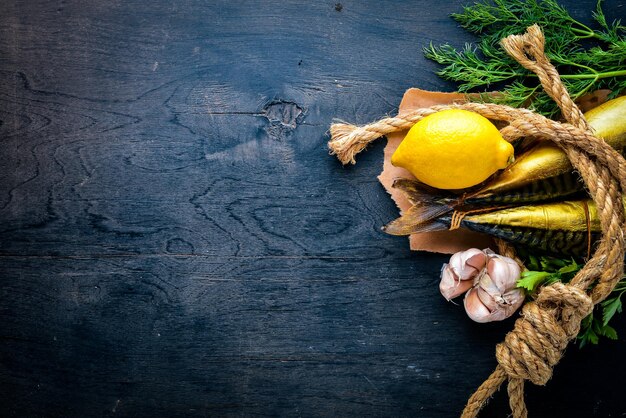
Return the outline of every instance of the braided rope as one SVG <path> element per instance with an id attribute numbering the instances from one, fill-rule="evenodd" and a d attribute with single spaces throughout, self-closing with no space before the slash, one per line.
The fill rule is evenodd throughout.
<path id="1" fill-rule="evenodd" d="M 330 129 L 331 137 L 329 148 L 343 164 L 355 163 L 355 155 L 376 139 L 389 133 L 407 129 L 428 115 L 450 108 L 470 110 L 491 119 L 509 123 L 501 131 L 504 138 L 511 141 L 524 136 L 551 140 L 563 149 L 574 167 L 581 175 L 597 207 L 603 236 L 594 253 L 569 284 L 557 283 L 542 288 L 536 300 L 525 305 L 513 329 L 496 348 L 497 367 L 469 399 L 461 417 L 475 417 L 494 393 L 508 380 L 507 390 L 512 413 L 515 418 L 523 418 L 528 414 L 524 401 L 524 382 L 528 380 L 538 385 L 544 385 L 551 378 L 553 368 L 561 358 L 567 345 L 579 333 L 581 320 L 593 310 L 593 306 L 607 297 L 623 275 L 625 246 L 624 232 L 625 224 L 622 196 L 626 190 L 626 162 L 622 156 L 602 140 L 594 136 L 581 111 L 574 103 L 560 80 L 559 74 L 544 53 L 545 39 L 539 26 L 533 24 L 524 35 L 513 35 L 502 40 L 502 47 L 523 66 L 536 74 L 548 95 L 558 104 L 567 123 L 555 122 L 531 111 L 495 104 L 468 103 L 419 109 L 403 115 L 384 119 L 369 125 L 359 127 L 343 123 L 333 124 Z M 497 240 L 500 253 L 515 258 L 513 248 L 501 240 Z"/>

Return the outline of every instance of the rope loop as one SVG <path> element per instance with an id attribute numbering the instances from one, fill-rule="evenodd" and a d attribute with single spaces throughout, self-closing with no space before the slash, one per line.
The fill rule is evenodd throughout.
<path id="1" fill-rule="evenodd" d="M 496 358 L 510 379 L 519 379 L 528 380 L 537 385 L 545 385 L 552 376 L 552 369 L 562 357 L 563 351 L 571 339 L 578 334 L 581 320 L 590 313 L 593 308 L 593 303 L 591 299 L 585 292 L 574 286 L 566 285 L 560 282 L 544 288 L 536 301 L 527 303 L 522 310 L 522 316 L 516 321 L 514 329 L 506 335 L 505 341 L 496 346 Z"/>

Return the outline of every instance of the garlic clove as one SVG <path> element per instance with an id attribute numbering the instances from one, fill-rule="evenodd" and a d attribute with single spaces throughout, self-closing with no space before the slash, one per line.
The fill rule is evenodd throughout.
<path id="1" fill-rule="evenodd" d="M 493 296 L 497 296 L 501 295 L 502 291 L 494 281 L 491 275 L 486 272 L 481 275 L 476 284 L 476 286 L 480 288 L 493 297 Z"/>
<path id="2" fill-rule="evenodd" d="M 525 295 L 523 289 L 516 288 L 509 291 L 503 295 L 505 301 L 507 306 L 514 311 L 511 314 L 519 308 L 523 303 L 525 299 Z"/>
<path id="3" fill-rule="evenodd" d="M 516 279 L 520 276 L 501 276 L 501 285 L 505 282 L 513 283 L 509 288 L 502 292 L 489 273 L 485 273 L 480 278 L 477 284 L 466 294 L 465 303 L 464 303 L 467 314 L 474 321 L 483 323 L 487 322 L 504 320 L 512 315 L 522 304 L 524 300 L 524 293 L 521 289 L 515 288 Z M 503 273 L 495 268 L 492 272 L 497 275 Z M 520 269 L 519 268 L 510 270 L 514 273 Z"/>
<path id="4" fill-rule="evenodd" d="M 505 307 L 501 307 L 497 309 L 491 312 L 491 313 L 485 322 L 488 322 L 501 321 L 507 318 L 515 312 L 515 310 L 509 310 L 509 309 Z"/>
<path id="5" fill-rule="evenodd" d="M 466 264 L 471 267 L 475 268 L 477 271 L 481 271 L 485 267 L 488 258 L 486 252 L 476 249 L 472 249 L 465 251 L 469 254 L 466 255 Z"/>
<path id="6" fill-rule="evenodd" d="M 496 310 L 492 311 L 491 321 L 498 321 L 503 320 L 509 317 L 519 309 L 524 300 L 523 292 L 519 291 L 520 297 L 512 297 L 508 299 L 506 304 L 501 304 Z"/>
<path id="7" fill-rule="evenodd" d="M 498 298 L 497 295 L 495 296 L 479 286 L 475 286 L 477 296 L 483 304 L 490 312 L 494 311 L 498 308 L 499 304 L 499 300 L 498 299 L 502 300 L 502 297 Z"/>
<path id="8" fill-rule="evenodd" d="M 476 288 L 471 288 L 466 294 L 464 300 L 464 305 L 467 315 L 474 321 L 480 323 L 490 322 L 493 319 L 490 319 L 492 315 L 491 311 L 486 307 L 480 299 L 477 292 Z"/>
<path id="9" fill-rule="evenodd" d="M 465 251 L 455 253 L 451 258 L 449 264 L 456 275 L 461 280 L 467 280 L 473 278 L 485 267 L 487 260 L 487 255 L 482 251 L 476 248 L 472 248 Z"/>
<path id="10" fill-rule="evenodd" d="M 471 280 L 460 280 L 453 271 L 449 264 L 444 264 L 441 275 L 441 279 L 439 287 L 441 293 L 445 299 L 449 301 L 461 295 L 471 288 L 473 284 Z"/>
<path id="11" fill-rule="evenodd" d="M 490 257 L 487 263 L 487 271 L 496 287 L 500 288 L 500 293 L 504 293 L 508 290 L 515 287 L 521 273 L 519 265 L 513 259 L 495 254 Z"/>

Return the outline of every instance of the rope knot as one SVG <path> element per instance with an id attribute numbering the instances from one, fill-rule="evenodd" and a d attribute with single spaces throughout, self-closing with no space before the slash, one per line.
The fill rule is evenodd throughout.
<path id="1" fill-rule="evenodd" d="M 584 291 L 578 287 L 557 282 L 550 286 L 544 287 L 538 296 L 537 301 L 538 305 L 547 309 L 556 308 L 560 314 L 559 321 L 569 340 L 575 338 L 578 334 L 580 330 L 580 322 L 588 315 L 592 312 L 594 304 L 593 299 Z"/>
<path id="2" fill-rule="evenodd" d="M 496 358 L 510 379 L 521 379 L 528 380 L 538 385 L 545 385 L 552 376 L 552 369 L 562 357 L 563 351 L 571 339 L 576 336 L 580 327 L 580 321 L 591 312 L 593 305 L 591 298 L 579 288 L 561 283 L 556 283 L 542 289 L 536 301 L 526 304 L 522 311 L 522 317 L 517 320 L 514 328 L 505 338 L 504 342 L 496 346 Z"/>

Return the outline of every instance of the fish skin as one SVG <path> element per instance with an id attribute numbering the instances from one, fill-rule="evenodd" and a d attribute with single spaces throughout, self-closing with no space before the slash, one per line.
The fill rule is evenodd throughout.
<path id="1" fill-rule="evenodd" d="M 535 205 L 530 205 L 499 209 L 481 214 L 469 214 L 463 219 L 469 223 L 497 225 L 501 226 L 522 227 L 547 230 L 587 231 L 588 227 L 593 231 L 600 231 L 600 223 L 595 204 L 591 199 L 584 200 L 557 202 Z"/>
<path id="2" fill-rule="evenodd" d="M 544 252 L 562 255 L 581 256 L 586 255 L 590 238 L 593 244 L 599 237 L 601 230 L 600 223 L 596 207 L 592 200 L 579 200 L 524 206 L 504 209 L 484 214 L 469 215 L 461 221 L 461 225 L 466 228 L 501 238 L 516 245 L 520 245 Z"/>
<path id="3" fill-rule="evenodd" d="M 495 179 L 470 195 L 476 204 L 481 203 L 487 204 L 498 201 L 516 201 L 521 203 L 542 201 L 570 196 L 583 190 L 583 182 L 571 182 L 571 179 L 555 179 L 554 183 L 561 183 L 568 186 L 560 189 L 557 194 L 551 193 L 541 194 L 541 185 L 543 181 L 561 176 L 571 176 L 573 168 L 566 155 L 557 145 L 549 141 L 539 141 L 517 158 L 515 162 L 500 173 Z M 598 137 L 603 139 L 611 146 L 623 154 L 626 146 L 626 95 L 607 102 L 585 113 L 585 117 L 590 127 Z M 518 190 L 526 189 L 535 182 L 541 182 L 538 186 L 534 187 L 537 191 L 534 197 Z"/>
<path id="4" fill-rule="evenodd" d="M 523 204 L 540 202 L 544 202 L 573 197 L 584 194 L 585 190 L 584 184 L 578 174 L 572 171 L 562 173 L 538 179 L 531 182 L 517 183 L 515 188 L 507 189 L 504 182 L 483 189 L 478 192 L 468 194 L 463 200 L 464 206 L 485 206 L 499 203 L 508 204 Z"/>
<path id="5" fill-rule="evenodd" d="M 600 237 L 601 229 L 597 209 L 593 201 L 589 199 L 569 201 L 502 208 L 496 208 L 486 213 L 466 214 L 460 223 L 461 227 L 503 239 L 516 245 L 520 245 L 547 253 L 571 256 L 585 256 L 589 245 L 594 243 Z M 403 216 L 388 225 L 385 230 L 392 234 L 407 234 L 448 229 L 452 222 L 452 215 L 446 214 L 431 222 L 412 226 L 404 223 Z"/>
<path id="6" fill-rule="evenodd" d="M 518 227 L 512 228 L 506 227 L 498 228 L 492 227 L 482 224 L 475 224 L 463 221 L 462 225 L 470 230 L 483 233 L 500 238 L 514 245 L 517 245 L 536 250 L 540 252 L 554 255 L 582 257 L 587 255 L 588 248 L 593 248 L 595 244 L 602 234 L 598 232 L 551 230 L 541 230 L 530 228 L 524 228 Z"/>

